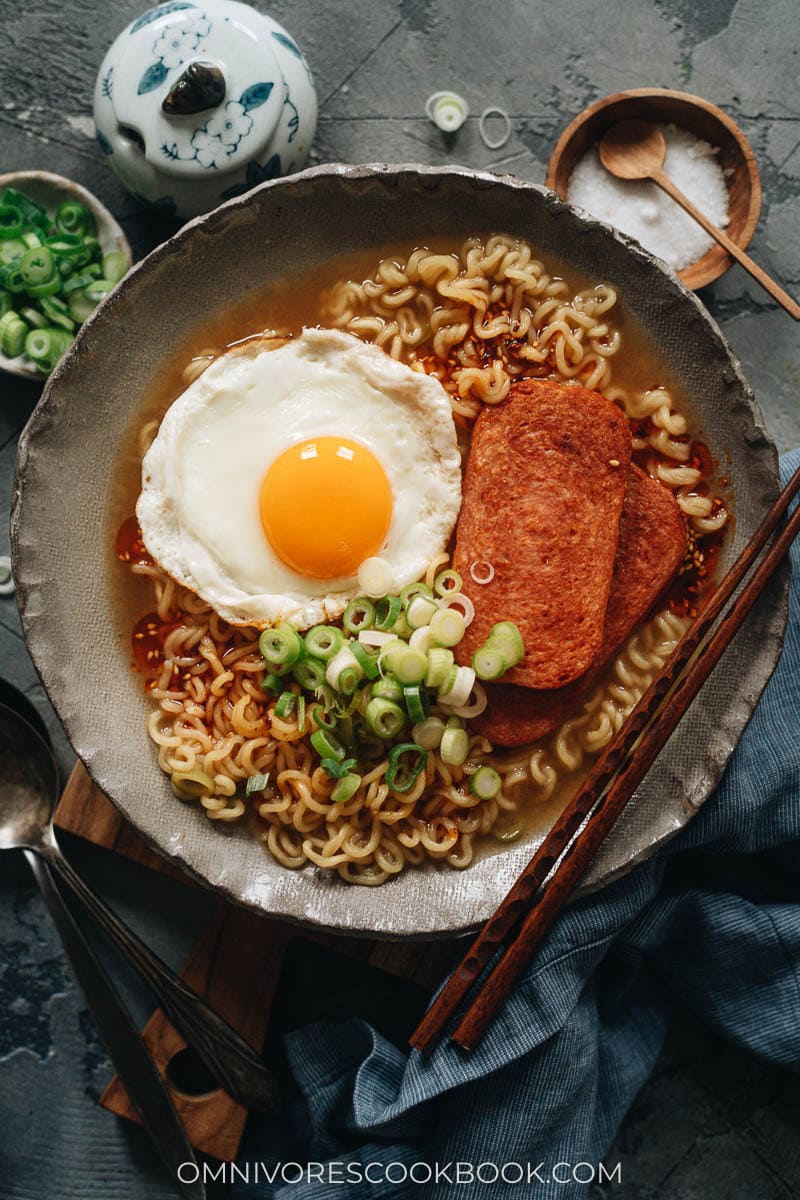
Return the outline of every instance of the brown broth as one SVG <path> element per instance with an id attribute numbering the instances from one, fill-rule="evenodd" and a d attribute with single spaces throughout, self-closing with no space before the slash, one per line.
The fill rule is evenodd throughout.
<path id="1" fill-rule="evenodd" d="M 381 257 L 406 257 L 417 243 L 400 249 L 396 246 L 341 256 L 309 273 L 250 292 L 237 305 L 188 331 L 139 403 L 136 415 L 122 437 L 115 469 L 115 484 L 109 505 L 107 544 L 110 549 L 111 588 L 118 620 L 117 629 L 127 656 L 131 658 L 131 629 L 143 630 L 142 622 L 152 624 L 152 587 L 148 579 L 135 576 L 119 561 L 114 550 L 116 533 L 134 511 L 141 480 L 140 431 L 148 421 L 159 419 L 186 386 L 181 375 L 191 359 L 211 351 L 216 355 L 250 337 L 268 332 L 298 334 L 304 327 L 320 324 L 323 293 L 340 279 L 363 279 L 372 274 Z M 634 392 L 663 386 L 669 390 L 677 409 L 686 415 L 694 439 L 702 437 L 695 415 L 668 364 L 649 342 L 645 332 L 619 301 L 610 318 L 622 336 L 622 347 L 613 362 L 614 384 Z M 587 765 L 578 772 L 560 778 L 550 799 L 522 810 L 523 838 L 542 836 L 555 821 L 589 769 Z M 478 855 L 501 853 L 507 845 L 487 837 L 475 847 Z M 573 293 L 599 283 L 570 275 L 570 288 Z M 427 245 L 436 252 L 453 253 L 454 245 L 434 238 Z M 715 462 L 710 480 L 729 505 L 728 489 L 721 487 Z M 155 652 L 148 641 L 146 652 Z"/>

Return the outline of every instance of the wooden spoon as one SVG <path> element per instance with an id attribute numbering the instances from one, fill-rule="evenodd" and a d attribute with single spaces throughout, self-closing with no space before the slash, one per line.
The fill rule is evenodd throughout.
<path id="1" fill-rule="evenodd" d="M 633 119 L 617 123 L 606 132 L 599 144 L 599 156 L 605 168 L 616 177 L 631 180 L 650 179 L 660 187 L 696 221 L 780 303 L 796 320 L 800 320 L 800 306 L 737 245 L 721 230 L 716 227 L 675 185 L 663 170 L 666 148 L 663 136 L 655 126 L 644 120 Z"/>

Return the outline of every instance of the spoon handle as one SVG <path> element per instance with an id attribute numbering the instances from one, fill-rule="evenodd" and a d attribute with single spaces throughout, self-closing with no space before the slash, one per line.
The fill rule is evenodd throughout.
<path id="1" fill-rule="evenodd" d="M 58 890 L 47 862 L 29 849 L 25 854 L 61 939 L 64 948 L 115 1068 L 172 1178 L 185 1200 L 205 1200 L 206 1195 L 194 1153 L 163 1080 L 120 997 L 104 969 L 78 927 Z M 183 1182 L 179 1170 L 182 1165 L 190 1166 L 193 1182 Z"/>
<path id="2" fill-rule="evenodd" d="M 213 1075 L 235 1100 L 246 1107 L 263 1111 L 275 1111 L 278 1106 L 277 1090 L 271 1074 L 253 1049 L 224 1019 L 215 1012 L 133 933 L 88 886 L 64 856 L 54 838 L 42 848 L 48 861 L 75 896 L 86 908 L 128 961 L 135 967 L 151 988 L 168 1018 L 200 1057 Z"/>
<path id="3" fill-rule="evenodd" d="M 722 230 L 713 224 L 674 184 L 662 169 L 651 173 L 652 180 L 659 186 L 714 238 L 763 288 L 796 320 L 800 320 L 800 306 Z"/>

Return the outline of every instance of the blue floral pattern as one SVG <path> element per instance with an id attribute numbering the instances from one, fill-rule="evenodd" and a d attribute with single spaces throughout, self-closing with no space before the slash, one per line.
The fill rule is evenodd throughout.
<path id="1" fill-rule="evenodd" d="M 143 13 L 130 27 L 129 34 L 133 34 L 162 16 L 177 11 L 184 10 L 196 7 L 196 5 L 185 0 L 169 0 L 171 1 L 157 6 Z"/>
<path id="2" fill-rule="evenodd" d="M 103 97 L 110 99 L 112 98 L 113 88 L 113 78 L 114 68 L 112 65 L 102 78 L 101 85 L 101 90 Z"/>
<path id="3" fill-rule="evenodd" d="M 181 154 L 177 143 L 162 143 L 161 151 L 168 159 L 184 161 L 196 161 L 205 169 L 224 169 L 227 159 L 235 154 L 241 141 L 250 133 L 254 121 L 249 115 L 250 111 L 266 102 L 272 91 L 273 83 L 263 82 L 252 85 L 243 92 L 238 101 L 228 101 L 224 108 L 214 113 L 201 128 L 195 130 L 191 137 L 192 154 Z"/>
<path id="4" fill-rule="evenodd" d="M 150 64 L 142 76 L 138 88 L 138 94 L 144 94 L 157 88 L 167 77 L 169 71 L 180 66 L 197 51 L 202 40 L 207 37 L 211 29 L 211 23 L 205 13 L 200 13 L 197 18 L 188 23 L 168 26 L 164 29 L 154 43 L 152 51 L 155 61 Z"/>

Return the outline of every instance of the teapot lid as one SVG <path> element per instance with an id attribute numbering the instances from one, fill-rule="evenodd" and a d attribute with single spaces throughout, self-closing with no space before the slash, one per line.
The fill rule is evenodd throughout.
<path id="1" fill-rule="evenodd" d="M 184 177 L 201 177 L 211 171 L 226 172 L 263 153 L 279 121 L 283 100 L 284 82 L 260 14 L 242 4 L 216 1 L 201 5 L 182 0 L 169 0 L 139 17 L 118 40 L 119 53 L 102 82 L 112 102 L 117 123 L 140 144 L 145 157 L 158 172 Z"/>

